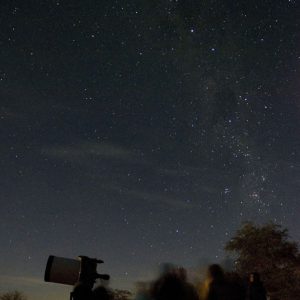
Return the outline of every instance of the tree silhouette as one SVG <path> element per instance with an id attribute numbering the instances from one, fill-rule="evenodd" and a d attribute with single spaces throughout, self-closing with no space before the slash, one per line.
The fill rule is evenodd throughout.
<path id="1" fill-rule="evenodd" d="M 299 265 L 300 257 L 297 243 L 289 240 L 288 231 L 279 225 L 272 223 L 261 226 L 257 226 L 252 223 L 245 223 L 237 232 L 235 236 L 225 245 L 225 250 L 236 253 L 237 257 L 235 262 L 236 266 L 236 271 L 240 274 L 255 272 L 259 272 L 264 282 L 272 300 L 281 300 L 300 299 L 300 282 Z"/>
<path id="2" fill-rule="evenodd" d="M 22 293 L 18 291 L 14 291 L 12 292 L 7 292 L 3 294 L 0 295 L 0 300 L 27 300 L 27 297 Z"/>
<path id="3" fill-rule="evenodd" d="M 114 291 L 113 289 L 113 299 L 116 300 L 127 300 L 132 298 L 132 295 L 130 291 L 126 290 L 115 289 Z"/>

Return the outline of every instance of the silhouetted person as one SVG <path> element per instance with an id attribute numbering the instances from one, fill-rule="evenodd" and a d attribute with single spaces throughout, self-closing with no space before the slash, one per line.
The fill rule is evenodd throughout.
<path id="1" fill-rule="evenodd" d="M 208 267 L 208 282 L 209 280 L 208 289 L 207 300 L 230 300 L 234 299 L 233 296 L 234 292 L 232 288 L 232 285 L 225 279 L 224 272 L 220 265 L 214 264 Z"/>
<path id="2" fill-rule="evenodd" d="M 186 280 L 186 273 L 183 268 L 177 269 L 179 268 L 175 268 L 170 270 L 155 281 L 152 287 L 151 292 L 151 297 L 155 300 L 198 300 L 198 297 L 196 291 L 193 286 L 189 284 Z"/>
<path id="3" fill-rule="evenodd" d="M 255 272 L 253 273 L 251 273 L 249 277 L 248 296 L 248 300 L 265 300 L 267 299 L 266 295 L 266 291 L 261 280 L 260 281 L 260 277 L 259 273 Z"/>
<path id="4" fill-rule="evenodd" d="M 91 300 L 113 300 L 113 296 L 111 292 L 106 288 L 103 286 L 98 286 L 92 291 L 92 295 Z"/>
<path id="5" fill-rule="evenodd" d="M 226 279 L 230 285 L 232 294 L 231 297 L 232 300 L 245 300 L 246 298 L 246 285 L 244 280 L 238 274 L 234 272 L 231 272 L 226 274 Z"/>
<path id="6" fill-rule="evenodd" d="M 87 285 L 83 283 L 79 283 L 77 284 L 76 284 L 71 294 L 72 296 L 72 300 L 90 300 L 92 296 L 92 292 L 90 286 Z"/>
<path id="7" fill-rule="evenodd" d="M 187 282 L 187 273 L 185 269 L 181 267 L 177 271 L 177 275 L 179 279 L 180 279 L 185 292 L 185 299 L 190 300 L 199 300 L 198 298 L 198 294 L 194 286 Z"/>

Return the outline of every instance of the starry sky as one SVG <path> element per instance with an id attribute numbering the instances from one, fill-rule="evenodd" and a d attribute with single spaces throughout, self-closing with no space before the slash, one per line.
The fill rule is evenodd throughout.
<path id="1" fill-rule="evenodd" d="M 134 281 L 151 278 L 161 262 L 175 262 L 191 269 L 202 261 L 220 262 L 224 257 L 223 247 L 243 221 L 250 220 L 257 223 L 273 221 L 288 228 L 292 239 L 299 241 L 300 146 L 300 33 L 299 2 L 291 0 L 262 1 L 180 0 L 134 1 L 114 0 L 58 1 L 1 1 L 0 66 L 0 162 L 1 166 L 0 183 L 1 221 L 0 225 L 1 261 L 0 292 L 9 289 L 18 289 L 26 292 L 30 299 L 67 299 L 70 288 L 42 282 L 48 254 L 73 258 L 80 254 L 103 259 L 106 263 L 98 270 L 112 274 L 112 286 L 131 289 Z"/>

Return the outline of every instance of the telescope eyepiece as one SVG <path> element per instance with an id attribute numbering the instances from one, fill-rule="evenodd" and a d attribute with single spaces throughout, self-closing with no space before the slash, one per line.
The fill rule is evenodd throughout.
<path id="1" fill-rule="evenodd" d="M 104 280 L 109 280 L 110 279 L 110 275 L 106 274 L 97 274 L 97 278 Z"/>

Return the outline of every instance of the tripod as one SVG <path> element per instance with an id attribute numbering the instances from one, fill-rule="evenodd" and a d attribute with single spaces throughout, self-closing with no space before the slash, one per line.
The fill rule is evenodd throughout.
<path id="1" fill-rule="evenodd" d="M 103 261 L 102 260 L 92 259 L 85 256 L 80 256 L 81 261 L 80 270 L 79 280 L 74 287 L 73 291 L 70 294 L 70 300 L 88 300 L 92 298 L 92 290 L 94 285 L 96 281 L 96 279 L 109 280 L 110 276 L 105 274 L 98 274 L 96 270 L 98 262 L 99 263 L 103 263 Z"/>

